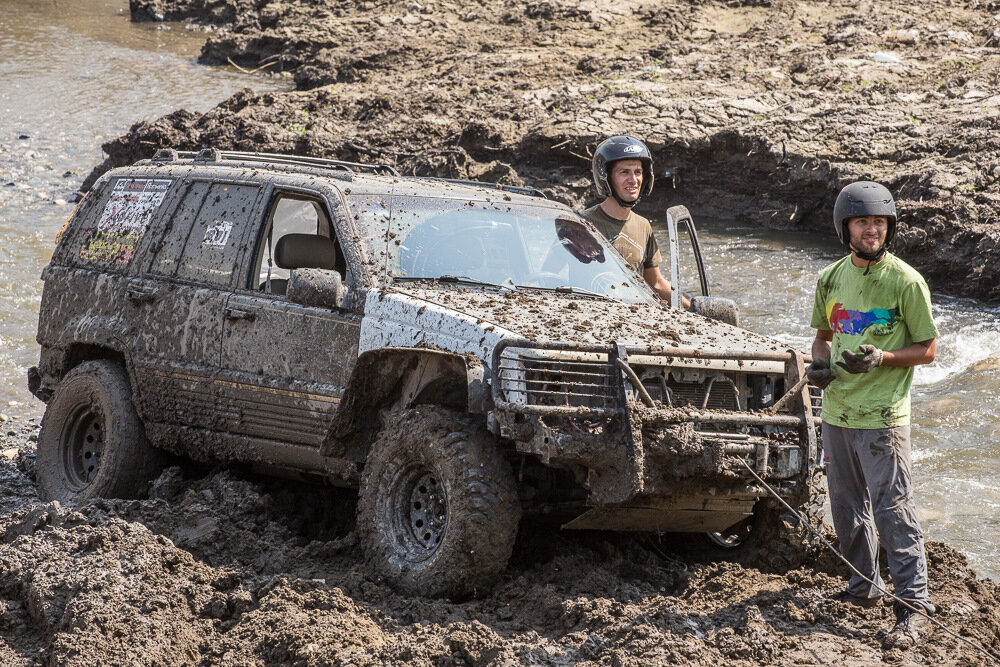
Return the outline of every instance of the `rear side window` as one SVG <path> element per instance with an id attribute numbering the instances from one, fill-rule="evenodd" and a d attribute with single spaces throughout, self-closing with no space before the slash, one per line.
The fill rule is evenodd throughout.
<path id="1" fill-rule="evenodd" d="M 82 263 L 122 269 L 129 264 L 137 248 L 149 229 L 150 223 L 169 191 L 173 180 L 167 179 L 119 178 L 112 184 L 96 210 L 81 212 L 83 227 L 73 238 L 71 253 Z"/>
<path id="2" fill-rule="evenodd" d="M 193 182 L 188 189 L 173 216 L 150 270 L 154 273 L 200 282 L 206 282 L 228 286 L 237 270 L 243 237 L 249 225 L 260 190 L 259 186 L 222 183 Z"/>

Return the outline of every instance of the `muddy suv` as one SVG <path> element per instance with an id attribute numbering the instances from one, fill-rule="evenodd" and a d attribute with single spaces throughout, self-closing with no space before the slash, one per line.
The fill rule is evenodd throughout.
<path id="1" fill-rule="evenodd" d="M 243 462 L 270 473 L 358 488 L 357 532 L 375 574 L 415 594 L 463 596 L 485 591 L 508 561 L 522 513 L 552 517 L 565 529 L 706 533 L 722 547 L 763 546 L 776 562 L 788 556 L 787 544 L 771 541 L 792 529 L 758 480 L 765 480 L 794 507 L 814 507 L 818 456 L 814 399 L 804 381 L 804 356 L 770 339 L 660 302 L 612 246 L 572 210 L 524 188 L 398 176 L 391 168 L 286 156 L 206 151 L 196 154 L 163 150 L 150 160 L 109 172 L 93 188 L 66 225 L 44 279 L 38 335 L 41 362 L 28 373 L 30 390 L 47 404 L 38 446 L 37 471 L 43 495 L 62 501 L 141 494 L 167 452 L 206 461 Z M 669 214 L 671 277 L 685 289 L 677 249 L 685 228 L 697 252 L 697 240 L 684 209 Z M 711 298 L 698 297 L 694 307 L 734 315 Z"/>

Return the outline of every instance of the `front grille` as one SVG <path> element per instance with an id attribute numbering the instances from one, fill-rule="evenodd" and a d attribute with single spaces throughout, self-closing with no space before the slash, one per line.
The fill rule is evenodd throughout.
<path id="1" fill-rule="evenodd" d="M 507 401 L 528 405 L 611 409 L 616 407 L 615 377 L 611 367 L 606 361 L 596 361 L 544 358 L 515 354 L 506 349 L 500 359 L 499 370 L 500 387 Z"/>
<path id="2" fill-rule="evenodd" d="M 667 406 L 674 407 L 691 406 L 699 409 L 718 410 L 741 410 L 738 393 L 735 391 L 734 380 L 728 373 L 700 382 L 681 382 L 672 378 L 665 380 L 661 378 L 651 379 L 647 377 L 642 382 L 653 399 Z"/>

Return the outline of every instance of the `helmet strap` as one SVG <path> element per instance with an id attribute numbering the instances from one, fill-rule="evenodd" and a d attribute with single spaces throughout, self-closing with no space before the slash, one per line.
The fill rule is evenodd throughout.
<path id="1" fill-rule="evenodd" d="M 642 196 L 636 198 L 635 201 L 627 202 L 620 197 L 614 189 L 609 182 L 609 189 L 613 197 L 618 204 L 622 207 L 627 209 L 631 209 L 638 203 Z"/>
<path id="2" fill-rule="evenodd" d="M 851 246 L 850 247 L 851 250 L 858 258 L 869 262 L 863 275 L 868 275 L 872 264 L 881 260 L 887 252 L 884 244 L 879 250 L 874 253 L 866 253 L 858 250 Z"/>

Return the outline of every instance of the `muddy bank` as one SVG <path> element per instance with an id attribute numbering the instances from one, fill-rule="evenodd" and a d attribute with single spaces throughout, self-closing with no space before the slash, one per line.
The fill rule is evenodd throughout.
<path id="1" fill-rule="evenodd" d="M 539 524 L 522 530 L 512 561 L 494 590 L 484 599 L 461 603 L 401 596 L 366 575 L 352 528 L 353 498 L 342 492 L 215 471 L 170 467 L 152 486 L 148 500 L 94 502 L 73 509 L 38 501 L 32 481 L 35 423 L 19 420 L 4 425 L 0 471 L 4 505 L 0 523 L 0 662 L 6 665 L 128 663 L 187 665 L 228 664 L 413 664 L 422 665 L 609 664 L 782 665 L 847 662 L 853 664 L 984 664 L 969 648 L 939 631 L 915 650 L 883 652 L 879 639 L 893 618 L 888 606 L 862 610 L 827 599 L 845 585 L 840 571 L 828 557 L 782 575 L 763 573 L 731 563 L 699 563 L 680 540 L 557 533 Z M 939 543 L 929 545 L 932 597 L 941 609 L 939 619 L 998 652 L 1000 647 L 1000 586 L 975 577 L 960 554 Z"/>
<path id="2" fill-rule="evenodd" d="M 743 218 L 773 227 L 814 229 L 828 235 L 832 200 L 842 184 L 861 177 L 884 181 L 898 197 L 902 218 L 894 250 L 922 271 L 937 290 L 1000 302 L 1000 272 L 995 256 L 1000 237 L 1000 5 L 994 2 L 831 2 L 638 2 L 625 7 L 611 2 L 485 2 L 473 8 L 450 2 L 362 1 L 328 7 L 302 2 L 132 0 L 133 18 L 194 21 L 208 33 L 200 60 L 293 75 L 300 91 L 279 95 L 239 94 L 204 115 L 179 112 L 134 126 L 128 134 L 105 145 L 109 158 L 94 173 L 150 155 L 159 147 L 197 148 L 202 146 L 296 153 L 392 163 L 406 173 L 526 183 L 580 207 L 591 200 L 587 156 L 605 135 L 627 132 L 645 137 L 656 156 L 659 182 L 647 210 L 682 201 L 697 215 Z"/>

